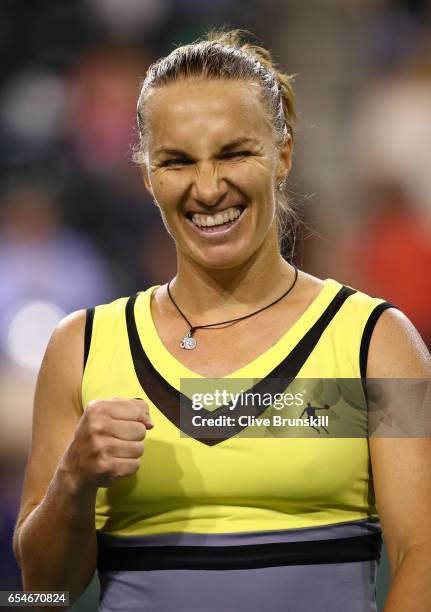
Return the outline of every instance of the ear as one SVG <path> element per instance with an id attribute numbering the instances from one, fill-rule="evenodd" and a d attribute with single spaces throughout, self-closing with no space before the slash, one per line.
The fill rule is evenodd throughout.
<path id="1" fill-rule="evenodd" d="M 291 169 L 292 163 L 292 159 L 293 143 L 292 138 L 290 134 L 287 135 L 286 141 L 279 153 L 279 158 L 277 168 L 277 182 L 284 180 L 289 174 Z"/>
<path id="2" fill-rule="evenodd" d="M 141 171 L 143 176 L 143 180 L 146 188 L 149 193 L 154 197 L 153 191 L 150 179 L 149 174 L 148 168 L 146 164 L 141 164 Z"/>

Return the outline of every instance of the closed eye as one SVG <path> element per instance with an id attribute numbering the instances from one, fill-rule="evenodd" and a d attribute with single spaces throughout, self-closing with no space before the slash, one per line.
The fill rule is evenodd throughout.
<path id="1" fill-rule="evenodd" d="M 163 161 L 160 165 L 163 167 L 165 166 L 184 165 L 188 165 L 194 162 L 190 159 L 186 158 L 171 158 L 173 159 L 168 159 Z"/>
<path id="2" fill-rule="evenodd" d="M 221 159 L 232 159 L 239 158 L 252 155 L 253 154 L 249 151 L 243 150 L 245 151 L 238 151 L 230 152 L 226 153 L 221 156 Z"/>
<path id="3" fill-rule="evenodd" d="M 163 161 L 160 165 L 163 167 L 181 166 L 193 164 L 194 160 L 187 158 L 171 158 Z M 225 153 L 218 158 L 220 159 L 236 159 L 252 155 L 251 151 L 242 150 L 244 151 L 239 151 L 229 152 Z"/>

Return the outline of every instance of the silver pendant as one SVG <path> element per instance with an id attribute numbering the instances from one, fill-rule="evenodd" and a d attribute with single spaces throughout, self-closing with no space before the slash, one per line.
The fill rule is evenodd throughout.
<path id="1" fill-rule="evenodd" d="M 180 347 L 184 349 L 190 350 L 194 349 L 197 345 L 197 344 L 196 340 L 192 337 L 191 332 L 192 334 L 191 329 L 182 340 L 180 343 Z"/>

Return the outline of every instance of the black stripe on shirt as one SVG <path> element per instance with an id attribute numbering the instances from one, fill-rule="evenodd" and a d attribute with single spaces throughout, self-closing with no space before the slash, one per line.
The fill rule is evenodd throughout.
<path id="1" fill-rule="evenodd" d="M 84 359 L 83 368 L 84 370 L 87 362 L 90 349 L 92 335 L 93 323 L 95 310 L 94 306 L 90 308 L 87 308 L 86 313 L 86 318 L 84 340 Z"/>
<path id="2" fill-rule="evenodd" d="M 141 571 L 187 569 L 192 570 L 229 570 L 248 569 L 292 565 L 339 563 L 379 560 L 382 543 L 381 533 L 375 533 L 339 539 L 332 539 L 250 545 L 224 546 L 137 546 L 111 547 L 98 541 L 98 559 L 97 566 L 99 570 L 118 570 Z"/>
<path id="3" fill-rule="evenodd" d="M 169 384 L 167 380 L 158 372 L 151 362 L 142 345 L 136 325 L 134 310 L 136 299 L 139 294 L 134 294 L 126 303 L 126 321 L 131 353 L 137 377 L 143 389 L 149 398 L 168 419 L 180 429 L 180 403 L 182 413 L 187 423 L 191 423 L 194 412 L 190 399 Z M 252 393 L 279 392 L 284 391 L 295 378 L 311 354 L 325 330 L 346 301 L 356 290 L 343 286 L 333 298 L 322 314 L 291 351 L 266 377 L 261 380 L 248 391 Z M 211 438 L 195 437 L 191 431 L 184 432 L 204 444 L 212 446 L 235 435 L 247 427 L 238 425 L 231 428 L 229 434 L 219 438 Z M 230 406 L 224 405 L 210 412 L 203 408 L 201 413 L 208 413 L 214 418 L 221 415 L 229 414 Z M 266 408 L 265 404 L 258 409 L 244 405 L 244 414 L 252 414 L 258 417 Z M 283 390 L 273 386 L 284 383 Z"/>
<path id="4" fill-rule="evenodd" d="M 363 332 L 360 348 L 360 371 L 362 380 L 366 379 L 366 372 L 369 348 L 371 339 L 372 333 L 379 318 L 384 311 L 389 308 L 395 308 L 397 307 L 388 302 L 382 302 L 374 308 L 368 319 Z"/>

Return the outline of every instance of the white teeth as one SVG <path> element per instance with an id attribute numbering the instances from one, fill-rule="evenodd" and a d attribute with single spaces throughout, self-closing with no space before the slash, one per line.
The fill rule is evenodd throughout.
<path id="1" fill-rule="evenodd" d="M 241 209 L 238 207 L 232 207 L 224 211 L 217 213 L 214 215 L 204 215 L 196 213 L 192 215 L 192 220 L 194 224 L 200 227 L 209 227 L 217 225 L 221 225 L 230 221 L 232 221 L 239 217 L 241 213 Z"/>

